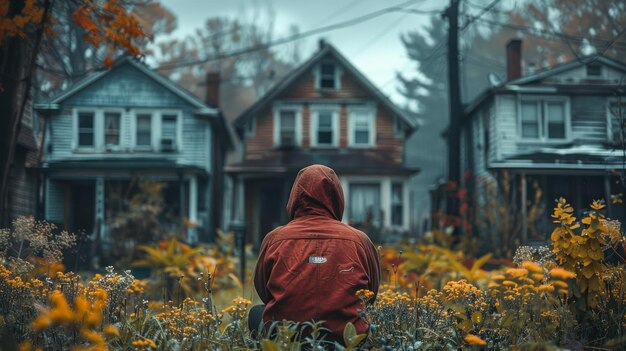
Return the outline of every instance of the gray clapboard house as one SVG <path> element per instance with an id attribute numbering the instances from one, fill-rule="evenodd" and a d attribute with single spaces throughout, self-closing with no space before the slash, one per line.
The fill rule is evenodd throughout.
<path id="1" fill-rule="evenodd" d="M 221 226 L 221 197 L 216 189 L 221 182 L 222 162 L 225 150 L 232 145 L 229 129 L 218 109 L 205 103 L 135 59 L 125 58 L 120 60 L 110 69 L 93 73 L 48 102 L 37 104 L 36 108 L 46 118 L 44 156 L 40 167 L 44 175 L 44 218 L 70 230 L 101 233 L 102 240 L 106 242 L 108 230 L 107 225 L 110 213 L 107 200 L 113 191 L 126 188 L 131 181 L 150 180 L 165 183 L 164 197 L 167 213 L 178 220 L 196 223 L 188 229 L 188 241 L 208 240 L 217 226 Z"/>
<path id="2" fill-rule="evenodd" d="M 497 179 L 504 170 L 508 173 L 516 204 L 525 218 L 537 185 L 543 193 L 542 206 L 546 211 L 532 234 L 529 228 L 523 228 L 524 240 L 540 240 L 549 236 L 551 226 L 549 215 L 558 197 L 566 197 L 580 216 L 593 199 L 614 199 L 625 190 L 622 183 L 626 159 L 624 151 L 623 128 L 626 109 L 626 64 L 601 55 L 583 57 L 540 71 L 522 75 L 521 40 L 514 39 L 507 46 L 507 82 L 495 84 L 467 106 L 465 110 L 465 122 L 462 127 L 462 169 L 471 170 L 473 175 L 465 185 L 473 190 L 473 205 L 479 208 L 487 203 L 486 184 Z M 626 220 L 624 206 L 616 201 L 607 201 L 608 215 L 617 219 Z"/>

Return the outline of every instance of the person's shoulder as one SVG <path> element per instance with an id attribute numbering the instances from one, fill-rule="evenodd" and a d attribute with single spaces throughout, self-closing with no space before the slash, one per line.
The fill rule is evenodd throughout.
<path id="1" fill-rule="evenodd" d="M 284 226 L 279 226 L 274 229 L 265 235 L 265 236 L 262 241 L 262 247 L 266 247 L 271 245 L 275 242 L 277 237 L 279 236 L 281 231 Z"/>
<path id="2" fill-rule="evenodd" d="M 355 239 L 361 242 L 366 243 L 372 244 L 371 240 L 368 235 L 364 233 L 364 232 L 345 223 L 341 223 L 346 229 L 346 231 L 350 233 L 354 239 Z"/>

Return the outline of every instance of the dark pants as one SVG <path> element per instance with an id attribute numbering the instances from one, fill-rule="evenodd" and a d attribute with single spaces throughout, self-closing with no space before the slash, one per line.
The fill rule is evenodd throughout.
<path id="1" fill-rule="evenodd" d="M 248 328 L 252 333 L 256 333 L 261 332 L 262 335 L 264 331 L 263 324 L 263 313 L 266 305 L 255 305 L 250 309 L 248 316 Z"/>

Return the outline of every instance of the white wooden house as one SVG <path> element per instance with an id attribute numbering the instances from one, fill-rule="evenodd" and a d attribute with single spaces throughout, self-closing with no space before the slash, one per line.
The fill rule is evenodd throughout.
<path id="1" fill-rule="evenodd" d="M 95 72 L 48 102 L 37 104 L 36 108 L 46 118 L 44 156 L 40 167 L 44 175 L 44 218 L 69 230 L 101 233 L 103 243 L 107 240 L 107 196 L 111 187 L 137 180 L 151 180 L 167 183 L 164 193 L 166 210 L 180 219 L 197 224 L 188 229 L 188 241 L 208 240 L 217 226 L 221 226 L 221 203 L 215 189 L 220 184 L 223 154 L 231 142 L 227 126 L 217 108 L 202 101 L 135 59 L 125 58 L 116 63 L 111 69 Z"/>
<path id="2" fill-rule="evenodd" d="M 485 183 L 495 180 L 499 171 L 508 171 L 515 193 L 516 204 L 526 217 L 534 182 L 543 190 L 543 206 L 546 212 L 533 237 L 529 235 L 528 228 L 524 228 L 524 241 L 539 240 L 548 238 L 551 226 L 549 219 L 556 198 L 565 197 L 581 215 L 593 199 L 608 199 L 624 191 L 623 178 L 626 159 L 623 148 L 622 128 L 624 121 L 620 119 L 619 102 L 626 111 L 626 64 L 601 55 L 593 55 L 577 59 L 534 73 L 522 75 L 521 40 L 514 39 L 507 45 L 507 81 L 491 87 L 467 106 L 462 131 L 462 169 L 470 170 L 472 175 L 465 185 L 473 190 L 473 205 L 479 208 L 486 203 Z M 608 201 L 608 216 L 619 219 L 626 219 L 624 205 Z"/>

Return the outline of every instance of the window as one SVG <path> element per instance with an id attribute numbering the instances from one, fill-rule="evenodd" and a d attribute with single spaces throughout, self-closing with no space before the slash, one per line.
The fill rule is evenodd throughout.
<path id="1" fill-rule="evenodd" d="M 374 146 L 374 115 L 370 109 L 356 109 L 350 112 L 349 140 L 351 146 Z"/>
<path id="2" fill-rule="evenodd" d="M 546 110 L 547 116 L 547 139 L 565 139 L 566 135 L 565 130 L 566 127 L 565 122 L 565 108 L 563 102 L 549 102 L 546 104 L 547 108 Z"/>
<path id="3" fill-rule="evenodd" d="M 587 76 L 597 78 L 602 76 L 602 66 L 599 64 L 590 64 L 586 66 Z"/>
<path id="4" fill-rule="evenodd" d="M 527 100 L 521 102 L 520 112 L 521 116 L 520 126 L 521 130 L 520 135 L 522 139 L 549 140 L 562 140 L 567 139 L 567 104 L 565 100 L 561 99 L 549 99 L 547 100 Z"/>
<path id="5" fill-rule="evenodd" d="M 120 124 L 121 114 L 116 112 L 107 112 L 104 114 L 105 136 L 105 145 L 110 146 L 120 146 Z"/>
<path id="6" fill-rule="evenodd" d="M 256 118 L 251 118 L 245 125 L 245 136 L 254 136 L 256 127 Z"/>
<path id="7" fill-rule="evenodd" d="M 350 210 L 349 215 L 350 220 L 357 223 L 368 223 L 376 225 L 380 225 L 381 216 L 380 205 L 381 201 L 380 190 L 380 185 L 376 183 L 369 184 L 350 184 L 349 187 L 350 199 L 349 206 Z"/>
<path id="8" fill-rule="evenodd" d="M 338 111 L 330 109 L 322 109 L 313 112 L 311 131 L 312 146 L 336 146 L 338 143 Z"/>
<path id="9" fill-rule="evenodd" d="M 161 150 L 166 151 L 171 151 L 177 148 L 177 114 L 162 114 L 161 137 Z"/>
<path id="10" fill-rule="evenodd" d="M 95 145 L 94 131 L 95 123 L 95 114 L 92 112 L 79 112 L 78 117 L 78 147 L 94 147 Z"/>
<path id="11" fill-rule="evenodd" d="M 325 62 L 320 65 L 319 72 L 319 82 L 318 87 L 324 89 L 337 89 L 338 85 L 336 81 L 336 67 L 334 63 L 329 62 Z"/>
<path id="12" fill-rule="evenodd" d="M 403 226 L 403 184 L 399 182 L 393 182 L 391 185 L 391 224 L 395 226 Z"/>
<path id="13" fill-rule="evenodd" d="M 279 146 L 296 146 L 296 112 L 292 110 L 282 110 L 279 114 Z"/>
<path id="14" fill-rule="evenodd" d="M 152 119 L 152 114 L 137 114 L 136 121 L 136 146 L 140 147 L 147 148 L 151 147 L 152 143 L 151 123 Z"/>
<path id="15" fill-rule="evenodd" d="M 609 101 L 609 111 L 608 118 L 609 116 L 610 136 L 610 142 L 615 145 L 622 146 L 622 142 L 626 142 L 626 99 L 620 102 L 618 101 Z"/>

